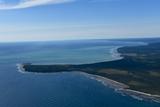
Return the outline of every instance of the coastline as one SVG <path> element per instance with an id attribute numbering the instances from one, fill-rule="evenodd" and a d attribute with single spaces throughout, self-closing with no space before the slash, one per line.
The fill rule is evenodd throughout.
<path id="1" fill-rule="evenodd" d="M 123 59 L 124 58 L 120 56 L 122 55 L 118 52 L 118 49 L 123 47 L 125 46 L 117 46 L 113 48 L 110 50 L 111 57 L 112 55 L 113 60 L 111 60 L 111 61 Z"/>
<path id="2" fill-rule="evenodd" d="M 146 101 L 151 101 L 155 102 L 160 103 L 160 95 L 154 95 L 138 91 L 134 90 L 131 90 L 128 85 L 115 81 L 111 79 L 108 79 L 108 78 L 97 75 L 90 74 L 83 72 L 79 72 L 82 74 L 83 74 L 89 78 L 92 79 L 96 80 L 101 83 L 105 86 L 106 86 L 115 90 L 115 92 L 117 92 L 123 95 L 131 96 L 132 98 L 143 101 L 144 99 L 144 101 L 148 100 Z"/>
<path id="3" fill-rule="evenodd" d="M 78 71 L 71 71 L 74 72 L 80 72 L 78 73 L 83 74 L 89 78 L 92 79 L 96 80 L 101 83 L 105 86 L 106 86 L 115 90 L 115 92 L 117 92 L 123 95 L 126 95 L 141 101 L 151 101 L 155 102 L 160 103 L 160 95 L 154 95 L 147 93 L 142 92 L 130 89 L 131 88 L 127 85 L 116 81 L 102 76 L 90 74 L 84 72 Z M 114 55 L 112 56 L 118 58 L 116 59 L 117 61 L 119 56 L 119 59 L 123 59 L 123 57 L 121 57 L 121 53 L 118 52 L 118 49 L 122 47 L 125 47 L 123 46 L 118 46 L 120 47 L 116 47 L 110 50 L 110 52 Z M 19 72 L 24 73 L 30 73 L 28 72 L 24 69 L 24 64 L 17 64 L 17 68 Z M 36 74 L 42 74 L 44 73 L 40 73 L 36 72 L 38 73 L 33 72 Z"/>
<path id="4" fill-rule="evenodd" d="M 110 85 L 112 86 L 108 86 L 115 89 L 115 91 L 119 92 L 124 95 L 128 95 L 132 97 L 133 98 L 137 99 L 138 100 L 148 100 L 153 101 L 159 103 L 160 103 L 160 95 L 154 95 L 147 93 L 142 92 L 130 89 L 129 86 L 126 85 L 122 83 L 118 82 L 114 80 L 108 79 L 108 78 L 96 75 L 90 74 L 92 77 L 94 79 L 100 82 L 102 82 L 102 84 L 106 86 Z M 117 49 L 122 48 L 126 46 L 121 46 L 114 48 L 110 51 L 113 51 L 110 53 L 114 54 L 112 55 L 120 58 L 118 59 L 123 59 L 123 57 L 122 57 L 120 52 L 117 51 L 119 50 Z M 107 80 L 112 81 L 110 84 L 105 83 L 106 81 Z M 120 84 L 116 86 L 118 86 L 117 88 L 112 84 L 111 83 L 118 84 L 116 83 Z M 142 45 L 147 45 L 149 44 L 145 44 L 145 43 Z"/>
<path id="5" fill-rule="evenodd" d="M 160 95 L 154 95 L 138 91 L 134 90 L 131 90 L 128 85 L 127 85 L 123 83 L 121 83 L 111 79 L 97 75 L 89 74 L 84 72 L 78 71 L 71 71 L 73 72 L 77 72 L 87 77 L 88 78 L 95 80 L 99 82 L 103 85 L 110 88 L 114 89 L 115 92 L 120 93 L 120 94 L 125 96 L 129 96 L 135 99 L 142 101 L 151 101 L 155 102 L 160 103 Z M 17 64 L 17 68 L 20 73 L 30 73 L 26 71 L 25 70 L 23 67 L 23 64 Z M 38 73 L 33 73 L 36 74 L 42 74 L 44 73 L 40 73 L 36 72 Z M 63 73 L 62 71 L 61 73 Z"/>
<path id="6" fill-rule="evenodd" d="M 23 64 L 16 64 L 16 66 L 19 72 L 22 73 L 27 73 L 27 71 L 25 71 L 24 66 Z"/>

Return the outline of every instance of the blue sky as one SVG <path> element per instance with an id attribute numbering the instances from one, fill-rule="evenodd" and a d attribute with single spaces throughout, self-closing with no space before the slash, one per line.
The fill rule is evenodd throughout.
<path id="1" fill-rule="evenodd" d="M 0 0 L 0 42 L 17 41 L 32 41 L 55 40 L 78 39 L 115 38 L 120 38 L 155 37 L 160 37 L 160 0 Z"/>

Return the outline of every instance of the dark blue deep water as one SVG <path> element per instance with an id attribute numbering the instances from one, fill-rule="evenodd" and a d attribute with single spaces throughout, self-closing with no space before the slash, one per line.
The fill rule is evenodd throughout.
<path id="1" fill-rule="evenodd" d="M 1 43 L 0 46 L 0 107 L 160 107 L 160 104 L 152 102 L 146 101 L 140 101 L 132 98 L 128 96 L 122 96 L 121 94 L 114 92 L 114 90 L 104 86 L 100 82 L 91 79 L 81 74 L 76 72 L 68 73 L 42 74 L 26 73 L 22 73 L 17 71 L 16 64 L 28 62 L 44 64 L 73 63 L 71 64 L 85 63 L 89 63 L 102 61 L 113 60 L 119 58 L 113 51 L 116 47 L 128 45 L 134 45 L 134 43 L 119 42 L 115 42 L 104 40 L 86 40 L 82 41 L 69 41 L 37 42 L 15 43 Z"/>

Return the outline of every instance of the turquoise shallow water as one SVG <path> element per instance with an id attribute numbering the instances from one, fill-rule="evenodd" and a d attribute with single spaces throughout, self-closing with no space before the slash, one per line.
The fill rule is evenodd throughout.
<path id="1" fill-rule="evenodd" d="M 42 42 L 20 43 L 6 43 L 0 44 L 0 107 L 117 107 L 121 106 L 126 107 L 160 107 L 160 104 L 147 101 L 139 101 L 128 96 L 123 96 L 113 91 L 114 90 L 104 86 L 101 83 L 91 79 L 79 73 L 74 72 L 70 73 L 43 74 L 34 74 L 30 73 L 24 74 L 17 71 L 16 64 L 19 63 L 29 62 L 45 64 L 58 63 L 87 63 L 103 61 L 112 60 L 118 58 L 113 56 L 110 50 L 118 46 L 130 45 L 134 45 L 134 43 L 115 42 L 102 40 L 93 40 L 91 41 L 72 41 L 50 42 Z"/>

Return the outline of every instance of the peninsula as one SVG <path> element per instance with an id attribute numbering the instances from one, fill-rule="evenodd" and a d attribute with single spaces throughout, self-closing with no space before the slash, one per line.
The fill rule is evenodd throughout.
<path id="1" fill-rule="evenodd" d="M 20 65 L 24 72 L 46 73 L 65 72 L 78 71 L 83 72 L 89 75 L 94 75 L 93 77 L 98 80 L 100 80 L 104 82 L 118 91 L 138 98 L 141 99 L 148 99 L 154 101 L 160 102 L 160 42 L 155 42 L 157 43 L 149 43 L 148 45 L 138 46 L 127 46 L 119 48 L 116 50 L 122 55 L 120 56 L 124 58 L 118 60 L 112 61 L 101 62 L 89 64 L 82 64 L 76 65 L 72 64 L 56 65 L 36 65 L 28 63 Z"/>

